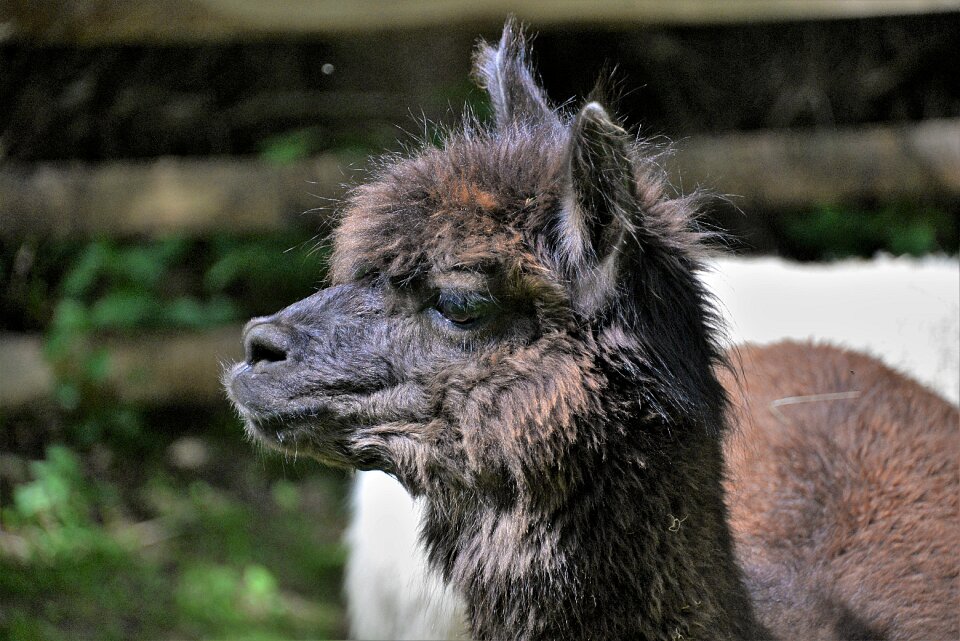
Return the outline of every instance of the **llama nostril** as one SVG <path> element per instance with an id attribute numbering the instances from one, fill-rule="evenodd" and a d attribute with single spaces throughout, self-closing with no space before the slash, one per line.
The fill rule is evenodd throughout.
<path id="1" fill-rule="evenodd" d="M 268 323 L 259 323 L 247 329 L 244 334 L 245 360 L 250 365 L 255 365 L 262 362 L 281 362 L 287 359 L 290 343 L 288 334 L 278 326 Z"/>

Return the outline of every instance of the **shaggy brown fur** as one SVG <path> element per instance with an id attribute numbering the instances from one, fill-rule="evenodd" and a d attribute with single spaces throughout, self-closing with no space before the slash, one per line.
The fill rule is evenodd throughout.
<path id="1" fill-rule="evenodd" d="M 498 47 L 480 47 L 475 75 L 491 96 L 497 124 L 490 129 L 470 122 L 464 131 L 410 158 L 388 159 L 371 182 L 354 191 L 334 238 L 330 287 L 270 317 L 252 320 L 245 331 L 247 358 L 227 375 L 226 385 L 254 438 L 279 449 L 307 453 L 329 464 L 388 471 L 426 502 L 423 536 L 432 563 L 465 594 L 473 636 L 479 639 L 761 639 L 771 635 L 757 620 L 735 558 L 724 495 L 722 442 L 727 430 L 728 398 L 715 373 L 725 363 L 716 341 L 715 316 L 699 279 L 701 241 L 690 200 L 673 197 L 656 166 L 597 101 L 570 115 L 554 113 L 526 65 L 522 37 L 509 23 Z M 813 550 L 771 556 L 782 542 L 744 537 L 740 554 L 766 623 L 787 633 L 793 604 L 811 601 L 798 577 L 816 578 L 808 559 L 823 542 L 823 526 L 808 520 L 795 526 L 815 538 Z M 798 628 L 822 636 L 900 632 L 838 582 Z M 774 522 L 797 505 L 765 500 L 772 491 L 735 503 L 738 515 Z M 834 477 L 801 478 L 807 501 L 860 480 L 846 465 Z M 900 431 L 891 442 L 877 440 L 860 417 L 850 418 L 873 448 L 905 448 Z M 799 379 L 833 362 L 795 359 Z M 918 537 L 917 547 L 933 557 L 950 550 Z M 778 469 L 797 458 L 780 449 L 766 464 Z M 955 466 L 934 482 L 956 487 Z M 827 514 L 824 522 L 848 522 L 848 513 Z M 734 454 L 739 469 L 752 469 L 750 459 Z M 880 567 L 868 559 L 859 571 Z M 929 594 L 952 598 L 942 587 Z M 883 540 L 872 555 L 886 554 Z M 755 384 L 747 372 L 745 390 Z"/>
<path id="2" fill-rule="evenodd" d="M 960 639 L 958 575 L 960 571 L 960 487 L 960 417 L 956 408 L 926 389 L 861 354 L 805 344 L 786 343 L 772 347 L 742 349 L 744 376 L 741 387 L 728 377 L 726 386 L 733 391 L 739 428 L 726 446 L 730 514 L 738 551 L 759 615 L 780 638 L 813 639 Z"/>

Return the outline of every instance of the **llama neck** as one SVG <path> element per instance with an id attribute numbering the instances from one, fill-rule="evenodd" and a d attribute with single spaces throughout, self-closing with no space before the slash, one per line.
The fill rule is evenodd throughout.
<path id="1" fill-rule="evenodd" d="M 463 497 L 447 497 L 460 507 L 452 510 L 446 501 L 429 503 L 424 535 L 434 561 L 466 596 L 474 639 L 718 639 L 761 638 L 734 558 L 721 485 L 722 456 L 717 438 L 705 435 L 650 452 L 606 456 L 587 472 L 590 480 L 548 507 L 519 502 L 507 508 Z"/>

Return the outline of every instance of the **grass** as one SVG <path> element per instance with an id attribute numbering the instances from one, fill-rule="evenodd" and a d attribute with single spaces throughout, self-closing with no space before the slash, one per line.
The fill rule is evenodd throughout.
<path id="1" fill-rule="evenodd" d="M 31 462 L 27 476 L 12 488 L 12 500 L 2 508 L 3 553 L 0 557 L 0 638 L 21 640 L 116 639 L 315 639 L 343 637 L 339 590 L 344 553 L 340 544 L 346 479 L 307 463 L 294 465 L 261 457 L 236 437 L 240 428 L 231 424 L 232 435 L 206 427 L 210 415 L 172 439 L 156 445 L 147 460 L 101 447 L 82 453 L 61 444 L 48 447 L 43 459 Z"/>

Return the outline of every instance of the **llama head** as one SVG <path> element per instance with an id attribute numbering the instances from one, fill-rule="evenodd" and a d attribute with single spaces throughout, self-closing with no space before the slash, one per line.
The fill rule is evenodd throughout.
<path id="1" fill-rule="evenodd" d="M 658 448 L 657 441 L 720 426 L 724 396 L 711 371 L 719 354 L 710 336 L 711 313 L 696 277 L 698 239 L 688 199 L 671 198 L 656 166 L 601 104 L 592 100 L 570 116 L 553 110 L 528 67 L 522 34 L 509 22 L 498 46 L 481 45 L 475 60 L 475 75 L 490 95 L 496 120 L 493 126 L 472 125 L 411 157 L 385 161 L 372 181 L 353 191 L 334 236 L 329 287 L 269 317 L 252 320 L 245 330 L 246 360 L 228 372 L 226 385 L 254 438 L 282 450 L 309 454 L 330 464 L 392 472 L 414 493 L 456 487 L 504 501 L 523 497 L 546 500 L 585 481 L 598 462 L 621 456 L 642 457 L 637 444 Z M 628 419 L 643 416 L 642 426 Z"/>

